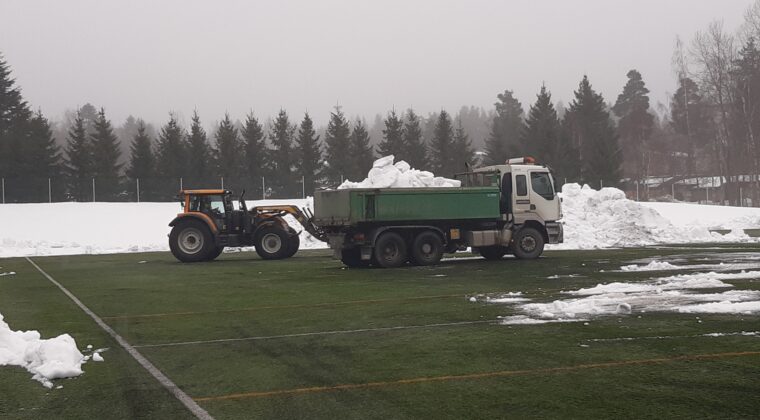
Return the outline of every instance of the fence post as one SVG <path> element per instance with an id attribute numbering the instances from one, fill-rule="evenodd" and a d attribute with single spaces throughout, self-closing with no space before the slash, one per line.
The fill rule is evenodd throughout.
<path id="1" fill-rule="evenodd" d="M 2 203 L 5 204 L 5 180 L 6 179 L 2 178 Z"/>
<path id="2" fill-rule="evenodd" d="M 604 188 L 603 187 L 603 180 L 600 180 L 600 189 Z"/>
<path id="3" fill-rule="evenodd" d="M 675 200 L 675 191 L 674 193 L 675 181 L 671 186 L 671 195 L 673 200 Z"/>
<path id="4" fill-rule="evenodd" d="M 709 187 L 707 186 L 705 186 L 706 196 L 706 204 L 709 203 Z"/>
<path id="5" fill-rule="evenodd" d="M 740 207 L 743 207 L 743 188 L 741 187 L 739 188 L 740 202 Z"/>
<path id="6" fill-rule="evenodd" d="M 224 177 L 220 177 L 221 185 L 221 189 L 224 189 Z"/>
<path id="7" fill-rule="evenodd" d="M 636 184 L 636 201 L 639 201 L 639 182 L 637 179 Z"/>
<path id="8" fill-rule="evenodd" d="M 93 202 L 97 201 L 96 200 L 95 189 L 95 178 L 92 178 L 92 190 Z"/>
<path id="9" fill-rule="evenodd" d="M 137 178 L 136 181 L 136 185 L 137 201 L 139 204 L 140 200 L 140 185 L 139 178 Z"/>
<path id="10" fill-rule="evenodd" d="M 302 176 L 302 198 L 306 199 L 305 198 L 305 176 Z"/>
<path id="11" fill-rule="evenodd" d="M 183 189 L 183 178 L 181 177 L 179 178 L 180 184 L 180 191 L 184 190 Z"/>
<path id="12" fill-rule="evenodd" d="M 49 203 L 52 203 L 52 193 L 51 178 L 48 178 L 48 189 Z"/>
<path id="13" fill-rule="evenodd" d="M 265 186 L 265 177 L 262 176 L 261 181 L 262 179 L 262 200 L 266 199 Z"/>

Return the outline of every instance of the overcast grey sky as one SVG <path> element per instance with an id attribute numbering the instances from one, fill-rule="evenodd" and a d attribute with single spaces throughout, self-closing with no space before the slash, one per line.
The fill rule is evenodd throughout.
<path id="1" fill-rule="evenodd" d="M 568 103 L 584 72 L 608 101 L 614 101 L 626 80 L 625 73 L 637 67 L 652 92 L 652 102 L 665 101 L 675 84 L 670 64 L 676 34 L 687 40 L 714 19 L 723 19 L 728 30 L 737 28 L 751 0 L 642 0 L 446 1 L 440 0 L 306 1 L 67 1 L 0 0 L 0 47 L 28 101 L 55 120 L 65 111 L 88 102 L 105 107 L 110 118 L 119 124 L 129 113 L 162 124 L 172 109 L 187 118 L 196 107 L 205 122 L 220 119 L 225 111 L 240 119 L 252 108 L 259 117 L 273 116 L 282 107 L 298 119 L 306 109 L 319 124 L 326 124 L 331 107 L 339 103 L 349 115 L 365 115 L 370 122 L 376 113 L 411 107 L 424 114 L 444 108 L 455 113 L 462 104 L 492 107 L 497 92 L 513 89 L 526 110 L 544 81 L 555 97 Z"/>

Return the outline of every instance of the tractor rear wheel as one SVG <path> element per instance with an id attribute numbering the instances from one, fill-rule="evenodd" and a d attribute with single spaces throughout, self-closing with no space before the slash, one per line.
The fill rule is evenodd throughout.
<path id="1" fill-rule="evenodd" d="M 289 233 L 280 227 L 272 226 L 267 226 L 260 229 L 256 235 L 255 244 L 255 249 L 258 255 L 263 259 L 280 259 L 284 258 L 290 248 L 289 243 Z"/>
<path id="2" fill-rule="evenodd" d="M 195 262 L 206 261 L 214 253 L 216 249 L 213 236 L 208 228 L 203 222 L 196 220 L 188 220 L 181 222 L 174 226 L 169 236 L 169 243 L 172 254 L 179 260 L 183 262 Z"/>

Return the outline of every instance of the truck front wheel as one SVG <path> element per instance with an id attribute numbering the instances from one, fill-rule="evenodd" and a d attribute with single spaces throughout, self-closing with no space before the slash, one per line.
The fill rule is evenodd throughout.
<path id="1" fill-rule="evenodd" d="M 533 259 L 537 258 L 542 254 L 544 247 L 544 239 L 541 233 L 534 228 L 528 227 L 524 227 L 518 231 L 513 239 L 513 249 L 515 257 L 522 259 Z"/>
<path id="2" fill-rule="evenodd" d="M 289 243 L 289 237 L 288 232 L 278 227 L 272 226 L 267 226 L 260 229 L 256 236 L 255 245 L 255 249 L 258 255 L 263 259 L 279 259 L 284 258 L 290 248 Z"/>
<path id="3" fill-rule="evenodd" d="M 169 243 L 172 254 L 181 262 L 195 262 L 206 261 L 216 250 L 213 237 L 207 226 L 202 222 L 195 220 L 188 220 L 180 223 L 173 227 L 169 236 Z"/>
<path id="4" fill-rule="evenodd" d="M 408 259 L 406 242 L 399 234 L 392 232 L 387 232 L 380 235 L 375 244 L 374 253 L 374 260 L 379 267 L 390 268 L 402 266 Z"/>
<path id="5" fill-rule="evenodd" d="M 430 231 L 425 231 L 416 236 L 413 242 L 411 252 L 411 259 L 414 264 L 421 265 L 432 265 L 437 263 L 441 260 L 443 252 L 443 243 L 439 235 Z"/>

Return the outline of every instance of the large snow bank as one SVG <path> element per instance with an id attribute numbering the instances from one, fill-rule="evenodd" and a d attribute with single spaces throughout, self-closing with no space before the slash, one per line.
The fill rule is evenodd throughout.
<path id="1" fill-rule="evenodd" d="M 751 229 L 760 227 L 760 208 L 750 207 L 739 207 L 695 204 L 696 203 L 646 202 L 641 202 L 642 206 L 655 210 L 678 227 L 689 227 L 696 226 L 714 229 Z"/>
<path id="2" fill-rule="evenodd" d="M 337 189 L 354 188 L 401 188 L 424 187 L 461 187 L 461 181 L 441 177 L 437 177 L 431 172 L 414 169 L 406 162 L 402 160 L 394 164 L 394 155 L 389 155 L 376 160 L 365 179 L 359 182 L 354 182 L 347 180 L 340 185 Z"/>
<path id="3" fill-rule="evenodd" d="M 33 204 L 0 204 L 0 257 L 164 251 L 168 251 L 168 224 L 181 209 L 178 203 L 37 203 Z M 685 216 L 696 211 L 712 228 L 729 227 L 742 222 L 746 228 L 760 227 L 760 208 L 754 209 L 669 203 L 665 218 L 652 208 L 652 203 L 640 203 L 626 199 L 621 190 L 607 187 L 599 191 L 573 184 L 566 184 L 562 190 L 565 234 L 565 243 L 549 248 L 574 249 L 637 246 L 661 243 L 716 242 L 746 241 L 746 235 L 737 232 L 725 235 L 709 232 L 706 225 L 686 226 L 682 222 Z M 385 175 L 377 175 L 386 185 L 391 177 L 395 179 L 390 185 L 411 185 L 423 179 L 430 185 L 447 185 L 448 180 L 408 168 L 401 162 L 391 165 L 392 159 L 377 163 Z M 249 208 L 256 205 L 289 204 L 313 209 L 313 199 L 261 200 L 247 202 Z M 326 244 L 312 237 L 294 220 L 288 222 L 301 234 L 301 249 L 325 248 Z M 343 184 L 353 186 L 373 182 L 369 179 L 358 183 Z M 673 211 L 678 206 L 683 206 L 684 211 Z M 731 219 L 733 213 L 738 214 L 739 219 Z M 749 220 L 757 216 L 757 225 Z"/>
<path id="4" fill-rule="evenodd" d="M 77 348 L 75 340 L 69 334 L 64 334 L 48 339 L 41 339 L 39 331 L 13 331 L 3 319 L 4 315 L 0 314 L 0 366 L 10 365 L 23 367 L 33 374 L 32 378 L 42 383 L 45 387 L 49 388 L 53 387 L 52 379 L 74 377 L 82 374 L 81 365 L 85 362 L 85 358 Z"/>
<path id="5" fill-rule="evenodd" d="M 662 243 L 720 242 L 748 240 L 747 236 L 742 232 L 736 232 L 726 235 L 710 232 L 706 226 L 692 226 L 676 225 L 653 209 L 635 201 L 627 199 L 622 191 L 616 188 L 605 188 L 595 190 L 586 185 L 582 187 L 578 184 L 572 183 L 563 185 L 561 196 L 563 200 L 564 244 L 555 247 L 564 249 L 618 247 L 647 245 Z M 721 212 L 725 207 L 718 207 L 714 212 Z"/>
<path id="6" fill-rule="evenodd" d="M 0 257 L 116 253 L 135 252 L 168 251 L 169 222 L 181 211 L 180 203 L 68 203 L 0 204 Z M 259 200 L 247 202 L 248 207 L 259 205 L 292 204 L 301 207 L 313 208 L 312 198 L 285 200 Z M 301 235 L 301 249 L 325 247 L 326 245 L 304 231 Z M 292 218 L 289 222 L 299 233 L 303 228 Z"/>

